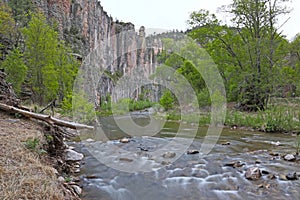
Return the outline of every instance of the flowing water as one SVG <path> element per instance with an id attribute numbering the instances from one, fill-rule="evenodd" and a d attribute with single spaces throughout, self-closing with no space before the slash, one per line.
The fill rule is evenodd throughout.
<path id="1" fill-rule="evenodd" d="M 293 172 L 300 172 L 300 162 L 286 162 L 281 156 L 294 151 L 295 136 L 280 134 L 270 134 L 224 129 L 218 142 L 208 155 L 195 154 L 191 155 L 185 152 L 174 160 L 170 159 L 173 155 L 165 156 L 163 152 L 177 152 L 176 148 L 168 149 L 167 144 L 171 142 L 178 131 L 179 124 L 174 122 L 165 123 L 163 129 L 153 137 L 145 136 L 134 136 L 129 143 L 122 143 L 117 140 L 125 136 L 111 118 L 102 119 L 103 129 L 110 141 L 97 141 L 98 137 L 94 137 L 95 141 L 87 140 L 73 144 L 77 150 L 85 154 L 80 176 L 84 192 L 83 199 L 90 200 L 155 200 L 174 200 L 179 199 L 202 200 L 261 199 L 289 199 L 293 200 L 300 199 L 300 180 L 289 181 L 279 179 L 280 176 Z M 256 165 L 263 172 L 261 178 L 255 181 L 246 179 L 245 174 L 248 168 Z M 204 137 L 206 133 L 206 128 L 199 128 L 197 136 L 187 149 L 200 149 Z M 189 139 L 189 132 L 195 131 L 195 126 L 184 124 L 181 130 L 186 137 L 181 138 L 183 142 Z M 149 121 L 148 117 L 134 116 L 136 123 L 145 126 Z M 135 164 L 140 166 L 146 170 L 138 170 Z M 240 163 L 239 166 L 231 167 L 232 163 Z M 280 140 L 280 146 L 273 145 Z M 162 150 L 156 152 L 157 148 Z M 139 165 L 142 161 L 144 165 Z M 127 170 L 118 170 L 123 168 Z M 156 151 L 155 155 L 151 154 Z"/>

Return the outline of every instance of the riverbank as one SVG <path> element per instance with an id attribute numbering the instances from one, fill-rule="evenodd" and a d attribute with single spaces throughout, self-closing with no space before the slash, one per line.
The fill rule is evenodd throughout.
<path id="1" fill-rule="evenodd" d="M 300 134 L 300 99 L 296 98 L 284 98 L 280 99 L 278 98 L 272 100 L 269 105 L 267 109 L 263 111 L 251 112 L 242 112 L 238 110 L 234 107 L 235 103 L 227 103 L 227 112 L 225 122 L 225 126 L 234 128 L 235 129 L 244 129 L 248 130 L 265 132 L 274 133 L 289 133 Z M 199 126 L 206 126 L 210 124 L 210 113 L 208 108 L 201 110 L 200 115 Z M 167 115 L 167 119 L 176 121 L 181 120 L 181 116 L 178 112 L 174 111 L 170 111 Z M 187 123 L 198 123 L 194 120 L 198 118 L 192 115 L 184 116 Z"/>
<path id="2" fill-rule="evenodd" d="M 37 122 L 0 112 L 0 124 L 1 122 L 0 132 L 0 199 L 4 200 L 19 199 L 38 199 L 61 200 L 63 199 L 76 200 L 80 199 L 74 188 L 67 183 L 66 177 L 68 176 L 66 168 L 64 170 L 65 161 L 60 159 L 64 156 L 62 155 L 51 155 L 46 151 L 52 148 L 48 146 L 49 140 L 54 139 L 49 135 L 45 135 L 45 128 Z"/>

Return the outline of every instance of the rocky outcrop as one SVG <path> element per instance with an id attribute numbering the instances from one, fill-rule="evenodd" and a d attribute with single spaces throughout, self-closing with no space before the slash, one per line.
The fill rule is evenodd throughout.
<path id="1" fill-rule="evenodd" d="M 61 35 L 72 47 L 75 54 L 80 58 L 84 58 L 89 54 L 97 49 L 96 54 L 97 59 L 89 63 L 94 66 L 95 70 L 101 71 L 102 77 L 95 77 L 99 79 L 97 101 L 102 102 L 106 101 L 108 94 L 112 94 L 112 89 L 120 77 L 131 73 L 135 70 L 138 71 L 140 76 L 148 77 L 155 70 L 157 54 L 161 51 L 162 47 L 161 41 L 156 38 L 147 39 L 145 33 L 145 27 L 141 27 L 137 33 L 133 24 L 113 21 L 113 18 L 106 13 L 98 0 L 33 0 L 36 6 L 40 8 L 48 18 L 54 18 L 58 23 Z M 117 97 L 128 97 L 128 94 L 117 93 Z M 139 94 L 138 89 L 135 93 L 136 98 Z M 126 93 L 131 93 L 134 91 L 129 91 Z"/>

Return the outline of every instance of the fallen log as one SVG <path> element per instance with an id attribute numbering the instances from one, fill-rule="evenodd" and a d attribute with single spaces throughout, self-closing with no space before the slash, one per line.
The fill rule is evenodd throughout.
<path id="1" fill-rule="evenodd" d="M 0 104 L 0 109 L 6 111 L 14 113 L 18 113 L 29 118 L 32 118 L 44 121 L 51 125 L 55 125 L 67 127 L 73 129 L 95 129 L 93 128 L 95 127 L 86 125 L 73 122 L 70 122 L 55 118 L 49 115 L 39 114 L 32 112 L 24 110 L 11 106 L 1 103 Z"/>

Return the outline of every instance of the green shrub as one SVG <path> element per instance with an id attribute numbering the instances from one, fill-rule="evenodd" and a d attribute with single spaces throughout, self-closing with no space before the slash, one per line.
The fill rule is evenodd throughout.
<path id="1" fill-rule="evenodd" d="M 211 100 L 210 95 L 207 89 L 205 89 L 203 90 L 197 94 L 198 102 L 200 107 L 207 106 L 211 104 Z"/>
<path id="2" fill-rule="evenodd" d="M 175 100 L 175 98 L 173 94 L 168 90 L 166 90 L 163 95 L 160 99 L 159 103 L 167 110 L 169 110 L 173 108 L 174 108 Z"/>
<path id="3" fill-rule="evenodd" d="M 26 148 L 28 148 L 30 150 L 37 150 L 38 146 L 39 146 L 40 140 L 37 138 L 33 138 L 35 139 L 30 139 L 26 140 L 24 144 L 25 144 Z"/>

